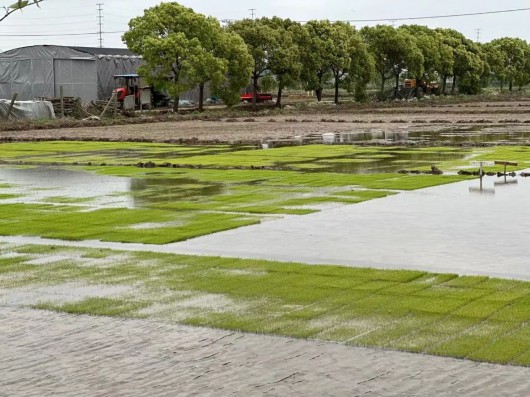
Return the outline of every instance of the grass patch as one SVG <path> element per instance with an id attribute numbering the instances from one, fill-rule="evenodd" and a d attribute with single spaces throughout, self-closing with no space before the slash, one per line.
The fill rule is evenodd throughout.
<path id="1" fill-rule="evenodd" d="M 51 310 L 63 312 L 71 314 L 88 314 L 100 316 L 126 317 L 139 310 L 147 306 L 147 304 L 142 302 L 133 302 L 119 299 L 99 298 L 87 298 L 80 302 L 76 303 L 71 303 L 58 306 L 44 303 L 32 306 L 37 309 L 46 310 Z"/>
<path id="2" fill-rule="evenodd" d="M 69 206 L 7 204 L 0 207 L 0 235 L 34 235 L 43 237 L 70 240 L 85 240 L 96 239 L 104 241 L 131 242 L 162 244 L 179 241 L 215 232 L 227 230 L 253 224 L 259 223 L 259 219 L 233 214 L 196 212 L 192 213 L 183 213 L 171 211 L 148 209 L 131 210 L 127 209 L 105 209 L 88 212 L 81 212 Z M 161 227 L 139 228 L 134 228 L 134 225 L 159 222 Z M 179 226 L 163 226 L 174 221 Z"/>
<path id="3" fill-rule="evenodd" d="M 6 200 L 18 198 L 23 197 L 22 195 L 16 194 L 0 194 L 0 200 Z"/>

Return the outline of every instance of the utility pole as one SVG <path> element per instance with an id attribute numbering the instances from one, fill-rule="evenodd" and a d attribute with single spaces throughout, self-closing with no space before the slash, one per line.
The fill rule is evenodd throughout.
<path id="1" fill-rule="evenodd" d="M 257 9 L 253 8 L 249 9 L 249 10 L 251 14 L 251 19 L 253 19 L 254 21 L 255 18 Z"/>
<path id="2" fill-rule="evenodd" d="M 98 23 L 99 45 L 99 48 L 103 48 L 103 35 L 102 37 L 103 31 L 102 32 L 103 26 L 103 7 L 104 3 L 97 3 L 98 9 L 98 17 L 97 15 Z"/>
<path id="3" fill-rule="evenodd" d="M 481 30 L 482 29 L 478 28 L 476 29 L 475 30 L 475 31 L 477 35 L 477 37 L 476 42 L 479 43 L 480 43 L 481 37 Z"/>

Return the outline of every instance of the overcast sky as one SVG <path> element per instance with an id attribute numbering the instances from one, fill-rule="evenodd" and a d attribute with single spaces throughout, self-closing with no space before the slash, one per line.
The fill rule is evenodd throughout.
<path id="1" fill-rule="evenodd" d="M 255 8 L 256 17 L 276 15 L 285 18 L 302 21 L 313 19 L 348 20 L 384 19 L 431 16 L 504 10 L 530 7 L 530 0 L 450 0 L 440 1 L 418 0 L 397 1 L 383 0 L 358 0 L 353 2 L 346 0 L 273 0 L 260 1 L 254 0 L 181 0 L 181 4 L 191 7 L 198 12 L 222 19 L 239 19 L 251 16 L 249 8 Z M 103 3 L 104 26 L 104 47 L 123 47 L 121 36 L 131 18 L 142 15 L 144 9 L 157 5 L 160 1 L 150 0 L 45 0 L 40 8 L 32 7 L 12 15 L 0 24 L 0 50 L 4 51 L 13 48 L 31 45 L 46 44 L 89 46 L 98 46 L 97 3 Z M 416 23 L 433 27 L 443 27 L 454 28 L 476 41 L 477 35 L 476 29 L 480 29 L 480 42 L 486 42 L 496 38 L 508 36 L 523 38 L 530 42 L 530 10 L 522 12 L 452 18 L 429 19 L 407 22 Z M 0 7 L 12 4 L 14 0 L 0 0 Z M 378 24 L 355 22 L 356 27 Z M 395 26 L 405 22 L 396 21 Z M 389 24 L 393 22 L 379 22 Z"/>

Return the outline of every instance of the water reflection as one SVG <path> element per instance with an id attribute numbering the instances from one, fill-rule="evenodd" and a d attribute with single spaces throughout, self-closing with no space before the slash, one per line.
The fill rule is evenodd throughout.
<path id="1" fill-rule="evenodd" d="M 61 168 L 51 167 L 21 168 L 12 168 L 0 167 L 0 183 L 12 186 L 1 191 L 6 194 L 20 195 L 20 197 L 2 201 L 5 203 L 14 202 L 33 203 L 44 202 L 53 198 L 62 197 L 80 201 L 91 199 L 90 205 L 105 207 L 129 207 L 133 205 L 131 198 L 125 195 L 130 189 L 130 178 L 124 178 L 99 175 L 87 172 L 73 171 Z"/>
<path id="2" fill-rule="evenodd" d="M 286 170 L 302 165 L 305 171 L 314 172 L 328 172 L 358 174 L 389 173 L 396 173 L 404 169 L 408 170 L 419 169 L 423 167 L 429 167 L 434 164 L 445 161 L 464 160 L 470 157 L 470 153 L 462 150 L 456 151 L 416 151 L 406 148 L 390 148 L 388 149 L 380 150 L 376 153 L 362 155 L 356 154 L 323 159 L 315 163 L 277 163 L 275 169 Z"/>
<path id="3" fill-rule="evenodd" d="M 134 178 L 105 176 L 83 171 L 74 171 L 61 168 L 47 167 L 25 168 L 10 168 L 0 167 L 0 183 L 10 186 L 1 190 L 2 194 L 14 195 L 15 197 L 4 199 L 1 203 L 36 203 L 71 204 L 93 208 L 146 208 L 161 203 L 170 203 L 185 200 L 197 201 L 204 197 L 219 195 L 224 191 L 224 184 L 211 182 L 204 183 L 190 178 L 163 178 L 154 176 L 147 178 Z"/>
<path id="4" fill-rule="evenodd" d="M 180 200 L 198 199 L 202 197 L 214 196 L 222 193 L 224 189 L 224 185 L 220 183 L 202 183 L 197 180 L 189 178 L 135 178 L 131 180 L 130 189 L 133 194 L 133 199 L 136 207 L 148 207 L 154 204 L 176 202 Z"/>
<path id="5" fill-rule="evenodd" d="M 482 127 L 470 127 L 468 128 L 458 128 L 439 131 L 390 131 L 376 130 L 368 132 L 360 132 L 342 133 L 336 138 L 337 143 L 354 143 L 374 141 L 383 141 L 391 143 L 396 143 L 413 142 L 417 143 L 422 142 L 437 142 L 449 144 L 463 144 L 467 143 L 471 144 L 482 143 L 521 143 L 530 141 L 530 131 L 504 132 L 486 131 L 482 131 Z"/>
<path id="6" fill-rule="evenodd" d="M 180 252 L 311 263 L 320 264 L 324 263 L 366 267 L 416 269 L 442 273 L 481 274 L 511 278 L 530 279 L 530 248 L 527 235 L 530 228 L 530 208 L 527 201 L 530 196 L 530 178 L 517 177 L 518 183 L 508 183 L 504 188 L 498 187 L 494 196 L 483 197 L 469 193 L 469 186 L 476 187 L 478 182 L 474 180 L 409 192 L 350 206 L 335 208 L 301 217 L 283 219 L 191 240 L 174 245 Z M 493 188 L 498 177 L 484 177 L 483 188 Z"/>

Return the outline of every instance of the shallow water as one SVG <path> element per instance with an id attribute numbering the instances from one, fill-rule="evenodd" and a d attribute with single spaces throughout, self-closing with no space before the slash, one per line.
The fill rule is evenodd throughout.
<path id="1" fill-rule="evenodd" d="M 201 183 L 196 180 L 188 178 L 136 178 L 105 176 L 83 171 L 74 171 L 56 167 L 14 168 L 0 167 L 0 184 L 6 184 L 11 186 L 1 190 L 1 194 L 11 194 L 20 196 L 0 201 L 4 203 L 45 203 L 74 204 L 80 206 L 99 208 L 145 208 L 157 203 L 172 202 L 191 197 L 201 197 L 210 196 L 222 193 L 224 185 L 217 183 Z"/>
<path id="2" fill-rule="evenodd" d="M 74 200 L 90 202 L 91 205 L 99 207 L 133 207 L 133 199 L 124 194 L 130 191 L 131 182 L 129 178 L 125 178 L 97 175 L 93 173 L 74 171 L 57 167 L 14 168 L 0 167 L 0 184 L 7 184 L 13 187 L 2 189 L 2 194 L 15 194 L 21 197 L 1 201 L 5 203 L 41 203 L 51 199 L 60 197 Z"/>
<path id="3" fill-rule="evenodd" d="M 290 216 L 256 225 L 167 245 L 125 244 L 94 241 L 69 242 L 32 237 L 0 237 L 0 242 L 15 244 L 35 244 L 71 246 L 198 255 L 208 255 L 301 262 L 311 264 L 332 264 L 359 267 L 373 267 L 387 269 L 406 269 L 530 280 L 530 247 L 528 234 L 530 229 L 530 178 L 506 178 L 484 177 L 481 193 L 479 179 L 399 194 L 358 204 L 339 207 L 304 216 Z"/>
<path id="4" fill-rule="evenodd" d="M 393 148 L 395 149 L 381 150 L 376 154 L 386 156 L 381 158 L 369 155 L 365 156 L 361 155 L 343 156 L 335 158 L 322 159 L 315 164 L 319 167 L 312 170 L 311 164 L 304 163 L 304 171 L 358 174 L 396 173 L 402 170 L 416 170 L 422 168 L 428 167 L 442 161 L 464 160 L 472 156 L 470 153 L 463 151 L 446 152 L 428 151 L 412 151 L 408 148 Z M 357 162 L 358 159 L 366 160 L 366 162 Z M 280 164 L 277 169 L 285 169 Z M 296 169 L 296 164 L 290 164 L 288 167 L 294 166 Z"/>
<path id="5" fill-rule="evenodd" d="M 158 203 L 175 202 L 182 199 L 188 199 L 192 197 L 207 197 L 221 194 L 224 190 L 224 185 L 220 183 L 202 183 L 194 179 L 188 178 L 131 178 L 130 191 L 134 194 L 133 199 L 136 207 L 148 207 L 154 204 Z"/>
<path id="6" fill-rule="evenodd" d="M 528 235 L 530 228 L 530 179 L 518 178 L 505 178 L 484 177 L 481 193 L 479 179 L 405 193 L 359 204 L 332 209 L 301 217 L 290 217 L 257 225 L 199 238 L 173 245 L 177 251 L 193 254 L 209 254 L 288 261 L 295 261 L 318 264 L 323 263 L 386 268 L 414 269 L 465 274 L 478 274 L 530 280 L 530 239 Z"/>
<path id="7" fill-rule="evenodd" d="M 422 142 L 438 142 L 448 144 L 460 144 L 497 143 L 501 144 L 506 143 L 517 143 L 522 144 L 530 142 L 530 131 L 524 131 L 504 132 L 483 130 L 482 127 L 464 127 L 439 131 L 379 131 L 363 132 L 341 133 L 337 139 L 337 143 L 355 143 L 373 141 L 384 141 L 389 143 Z"/>

